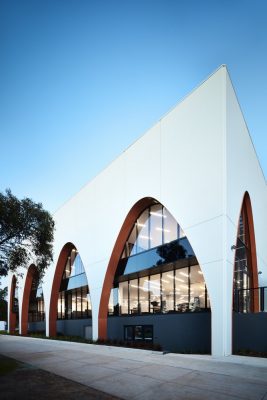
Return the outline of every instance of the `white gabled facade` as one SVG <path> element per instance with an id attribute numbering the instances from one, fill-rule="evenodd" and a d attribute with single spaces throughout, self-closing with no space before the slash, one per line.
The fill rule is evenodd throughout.
<path id="1" fill-rule="evenodd" d="M 49 335 L 49 314 L 50 296 L 57 260 L 64 245 L 69 242 L 73 243 L 78 250 L 83 261 L 88 280 L 92 303 L 93 337 L 98 338 L 98 316 L 101 294 L 106 271 L 113 248 L 123 223 L 130 209 L 142 198 L 151 197 L 156 199 L 167 208 L 184 230 L 193 248 L 202 270 L 210 298 L 212 314 L 212 354 L 217 356 L 230 355 L 232 350 L 232 304 L 234 251 L 230 249 L 236 242 L 238 222 L 244 193 L 248 192 L 251 197 L 257 250 L 258 268 L 262 273 L 260 277 L 260 285 L 267 284 L 267 242 L 265 232 L 267 224 L 267 192 L 266 183 L 230 80 L 226 67 L 222 66 L 211 76 L 167 114 L 143 136 L 139 139 L 69 201 L 54 214 L 56 224 L 54 250 L 54 263 L 46 272 L 43 286 L 46 311 L 47 335 Z M 19 285 L 19 293 L 23 292 L 24 278 Z M 19 297 L 21 303 L 22 293 Z"/>

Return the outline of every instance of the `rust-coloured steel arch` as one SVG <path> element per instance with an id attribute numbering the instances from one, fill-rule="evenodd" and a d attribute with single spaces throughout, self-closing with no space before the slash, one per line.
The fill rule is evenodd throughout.
<path id="1" fill-rule="evenodd" d="M 243 198 L 240 214 L 243 216 L 245 231 L 245 236 L 249 242 L 247 244 L 250 250 L 248 254 L 249 258 L 249 264 L 251 271 L 251 288 L 258 288 L 258 274 L 257 261 L 256 244 L 254 227 L 252 207 L 250 197 L 248 192 L 246 191 Z M 257 290 L 254 290 L 252 297 L 252 312 L 259 312 L 259 295 Z"/>
<path id="2" fill-rule="evenodd" d="M 28 318 L 29 304 L 30 296 L 33 280 L 36 275 L 38 275 L 38 271 L 35 265 L 33 263 L 28 269 L 25 283 L 22 302 L 21 321 L 21 332 L 22 336 L 27 334 L 28 326 Z"/>
<path id="3" fill-rule="evenodd" d="M 14 301 L 15 291 L 17 280 L 16 276 L 14 275 L 13 275 L 11 284 L 10 297 L 9 302 L 10 306 L 9 317 L 9 331 L 10 333 L 14 333 L 15 332 L 16 324 L 16 314 L 14 311 Z"/>
<path id="4" fill-rule="evenodd" d="M 117 267 L 126 241 L 136 220 L 142 212 L 144 210 L 148 207 L 159 202 L 151 197 L 147 197 L 138 201 L 131 209 L 126 217 L 118 236 L 113 249 L 107 269 L 102 290 L 100 304 L 99 308 L 98 323 L 98 335 L 100 339 L 107 339 L 107 321 L 108 307 L 110 292 L 113 286 L 113 282 Z"/>
<path id="5" fill-rule="evenodd" d="M 243 204 L 244 204 L 246 215 L 247 213 L 247 217 L 248 225 L 247 223 L 248 235 L 250 243 L 251 267 L 252 267 L 252 287 L 258 287 L 258 274 L 257 261 L 256 244 L 254 227 L 253 216 L 252 207 L 250 197 L 248 192 L 246 192 L 244 196 Z"/>
<path id="6" fill-rule="evenodd" d="M 51 292 L 49 316 L 49 336 L 56 336 L 57 308 L 58 298 L 60 287 L 62 277 L 67 260 L 68 257 L 72 249 L 77 249 L 72 243 L 69 242 L 65 244 L 60 253 L 57 263 L 54 276 L 52 288 Z"/>

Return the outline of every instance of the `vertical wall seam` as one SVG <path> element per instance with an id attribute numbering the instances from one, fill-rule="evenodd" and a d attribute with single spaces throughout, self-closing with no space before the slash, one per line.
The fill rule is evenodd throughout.
<path id="1" fill-rule="evenodd" d="M 226 87 L 227 83 L 227 70 L 225 67 L 222 82 L 222 170 L 222 181 L 223 189 L 222 187 L 223 195 L 222 203 L 223 209 L 223 228 L 222 243 L 223 269 L 222 273 L 223 277 L 223 306 L 223 320 L 225 324 L 223 331 L 223 354 L 228 356 L 227 347 L 227 334 L 229 331 L 227 313 L 227 261 L 227 223 L 226 219 L 227 211 L 227 108 L 226 104 L 227 100 L 227 91 Z"/>

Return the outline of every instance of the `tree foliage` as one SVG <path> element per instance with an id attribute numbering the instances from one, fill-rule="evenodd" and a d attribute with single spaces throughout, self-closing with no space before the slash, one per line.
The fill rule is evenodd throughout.
<path id="1" fill-rule="evenodd" d="M 27 198 L 20 200 L 12 194 L 10 190 L 6 190 L 5 194 L 0 193 L 0 275 L 6 275 L 9 270 L 15 272 L 19 266 L 28 268 L 33 259 L 41 276 L 44 271 L 52 260 L 52 247 L 54 231 L 54 222 L 52 217 L 48 212 L 44 210 L 42 204 L 38 203 L 34 203 L 31 199 Z"/>
<path id="2" fill-rule="evenodd" d="M 0 288 L 0 321 L 7 321 L 7 302 L 8 288 L 6 287 L 3 289 Z"/>
<path id="3" fill-rule="evenodd" d="M 2 300 L 6 300 L 7 294 L 8 296 L 8 287 L 6 287 L 3 289 L 0 288 L 0 301 Z"/>

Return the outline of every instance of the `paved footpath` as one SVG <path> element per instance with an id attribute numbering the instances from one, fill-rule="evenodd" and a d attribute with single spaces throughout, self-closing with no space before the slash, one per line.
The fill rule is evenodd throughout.
<path id="1" fill-rule="evenodd" d="M 142 350 L 83 344 L 24 337 L 6 336 L 0 335 L 0 353 L 4 355 L 58 375 L 111 395 L 117 396 L 122 399 L 137 400 L 170 400 L 174 399 L 193 400 L 235 400 L 241 399 L 254 400 L 267 400 L 267 359 L 236 356 L 231 356 L 224 358 L 218 358 L 207 356 L 165 354 Z"/>

